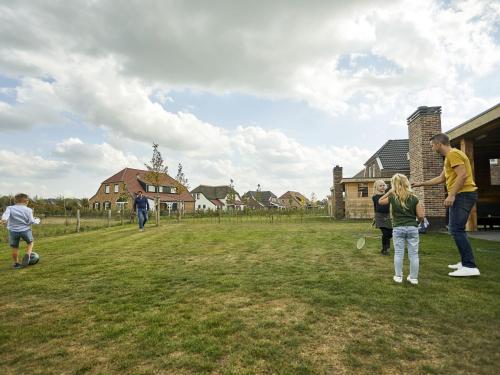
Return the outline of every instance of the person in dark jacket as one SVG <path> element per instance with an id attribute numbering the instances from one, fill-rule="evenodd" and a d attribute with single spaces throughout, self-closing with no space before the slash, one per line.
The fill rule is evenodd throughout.
<path id="1" fill-rule="evenodd" d="M 144 196 L 142 191 L 138 191 L 137 194 L 136 198 L 135 198 L 133 207 L 134 211 L 136 211 L 138 219 L 139 227 L 139 231 L 144 231 L 144 226 L 148 220 L 149 203 L 147 197 Z"/>
<path id="2" fill-rule="evenodd" d="M 392 225 L 390 215 L 390 210 L 388 205 L 380 205 L 379 200 L 385 193 L 387 189 L 386 183 L 382 180 L 376 180 L 373 189 L 375 194 L 371 197 L 374 205 L 374 210 L 375 214 L 374 218 L 375 222 L 375 226 L 381 230 L 382 236 L 382 244 L 381 255 L 390 255 L 390 241 L 392 237 Z"/>

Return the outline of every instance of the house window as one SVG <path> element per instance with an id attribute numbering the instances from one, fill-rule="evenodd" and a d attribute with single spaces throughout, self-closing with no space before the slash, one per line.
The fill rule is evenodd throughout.
<path id="1" fill-rule="evenodd" d="M 203 206 L 203 209 L 207 208 L 206 207 L 205 203 Z"/>
<path id="2" fill-rule="evenodd" d="M 147 187 L 147 191 L 150 192 L 154 192 L 152 193 L 156 192 L 155 186 L 151 185 L 148 185 Z"/>
<path id="3" fill-rule="evenodd" d="M 107 201 L 104 202 L 104 207 L 102 207 L 106 210 L 110 209 L 111 207 L 111 202 Z"/>
<path id="4" fill-rule="evenodd" d="M 100 208 L 100 203 L 99 202 L 95 202 L 94 204 L 94 208 L 95 210 L 99 210 Z"/>
<path id="5" fill-rule="evenodd" d="M 358 197 L 368 197 L 368 185 L 365 183 L 362 183 L 358 184 Z"/>
<path id="6" fill-rule="evenodd" d="M 173 194 L 177 193 L 177 188 L 175 187 L 171 187 L 170 190 L 171 193 Z"/>
<path id="7" fill-rule="evenodd" d="M 116 184 L 114 186 L 114 192 L 117 193 L 119 192 L 119 186 L 120 185 Z"/>
<path id="8" fill-rule="evenodd" d="M 200 199 L 200 193 L 196 193 L 196 199 Z"/>
<path id="9" fill-rule="evenodd" d="M 121 210 L 125 209 L 125 208 L 127 204 L 127 202 L 125 201 L 118 201 L 116 202 L 116 206 L 117 206 L 119 210 Z"/>
<path id="10" fill-rule="evenodd" d="M 201 209 L 201 205 L 198 205 L 198 209 Z"/>
<path id="11" fill-rule="evenodd" d="M 491 159 L 489 160 L 490 164 L 490 183 L 493 187 L 494 186 L 500 185 L 500 165 L 498 159 Z"/>
<path id="12" fill-rule="evenodd" d="M 110 193 L 110 187 L 111 186 L 107 185 L 105 187 L 105 193 L 108 194 Z"/>

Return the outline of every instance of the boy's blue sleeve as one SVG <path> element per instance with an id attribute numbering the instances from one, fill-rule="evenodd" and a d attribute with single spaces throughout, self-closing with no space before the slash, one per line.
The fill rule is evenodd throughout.
<path id="1" fill-rule="evenodd" d="M 10 206 L 8 206 L 5 211 L 2 215 L 1 220 L 7 221 L 9 219 L 10 215 Z"/>
<path id="2" fill-rule="evenodd" d="M 33 216 L 33 211 L 34 210 L 30 209 L 30 214 L 29 221 L 30 221 L 29 225 L 31 225 L 35 223 L 35 220 Z"/>

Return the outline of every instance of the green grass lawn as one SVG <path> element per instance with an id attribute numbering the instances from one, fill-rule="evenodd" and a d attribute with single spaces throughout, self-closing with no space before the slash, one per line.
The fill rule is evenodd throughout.
<path id="1" fill-rule="evenodd" d="M 377 234 L 367 223 L 349 223 L 312 220 L 302 223 L 167 224 L 159 228 L 149 227 L 143 234 L 131 225 L 38 240 L 34 249 L 42 256 L 39 265 L 16 271 L 11 269 L 10 251 L 3 241 L 0 256 L 0 374 L 273 374 L 340 374 L 344 373 L 451 374 L 500 374 L 500 243 L 472 240 L 482 277 L 473 279 L 451 279 L 446 264 L 458 262 L 458 252 L 447 234 L 428 234 L 421 237 L 419 286 L 393 284 L 393 258 L 379 255 L 379 239 L 368 239 L 364 250 L 355 249 L 356 235 L 363 232 Z M 405 276 L 409 266 L 405 260 Z"/>

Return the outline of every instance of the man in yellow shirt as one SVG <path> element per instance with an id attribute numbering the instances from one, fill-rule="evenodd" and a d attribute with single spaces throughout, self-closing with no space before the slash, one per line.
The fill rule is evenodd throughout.
<path id="1" fill-rule="evenodd" d="M 447 266 L 455 271 L 449 273 L 450 276 L 460 276 L 464 277 L 473 276 L 479 276 L 480 272 L 475 263 L 474 258 L 473 251 L 465 231 L 465 226 L 471 211 L 477 200 L 477 188 L 473 179 L 472 171 L 469 159 L 462 151 L 451 147 L 448 136 L 441 133 L 432 137 L 430 141 L 431 147 L 434 151 L 445 157 L 443 171 L 438 177 L 422 182 L 415 182 L 411 185 L 415 187 L 436 185 L 442 183 L 446 183 L 448 195 L 444 201 L 444 205 L 449 209 L 449 221 L 448 225 L 450 233 L 453 237 L 461 256 L 461 262 Z"/>

